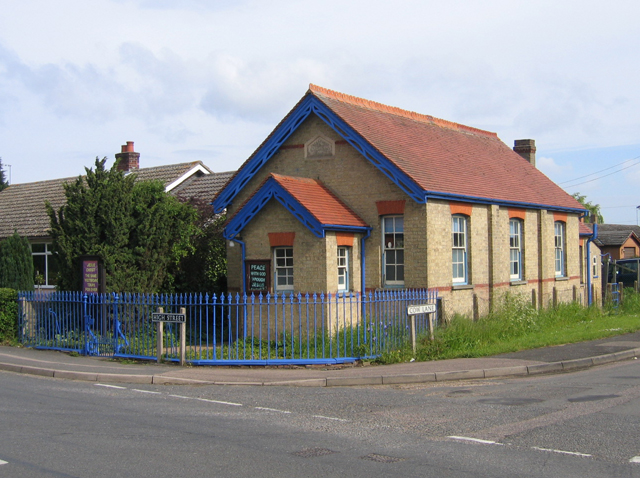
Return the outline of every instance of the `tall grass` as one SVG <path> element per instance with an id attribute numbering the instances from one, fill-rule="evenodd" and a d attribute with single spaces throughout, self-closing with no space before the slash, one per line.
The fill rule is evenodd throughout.
<path id="1" fill-rule="evenodd" d="M 634 293 L 632 289 L 625 291 L 624 302 L 618 309 L 609 308 L 585 307 L 575 303 L 561 304 L 554 308 L 535 310 L 526 298 L 507 293 L 500 301 L 500 306 L 486 316 L 474 322 L 467 317 L 458 315 L 436 330 L 433 342 L 427 337 L 420 337 L 415 355 L 409 345 L 382 354 L 377 361 L 381 363 L 394 363 L 408 361 L 413 358 L 420 361 L 488 356 L 528 349 L 591 340 L 640 330 L 640 294 Z"/>

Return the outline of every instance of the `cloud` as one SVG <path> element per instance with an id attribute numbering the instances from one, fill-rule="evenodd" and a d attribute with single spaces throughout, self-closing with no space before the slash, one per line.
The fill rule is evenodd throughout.
<path id="1" fill-rule="evenodd" d="M 115 0 L 121 3 L 127 3 L 136 5 L 143 9 L 164 10 L 185 10 L 208 11 L 218 11 L 238 8 L 242 5 L 248 3 L 246 0 L 181 0 L 177 2 L 174 0 Z"/>
<path id="2" fill-rule="evenodd" d="M 203 111 L 218 118 L 253 121 L 275 121 L 285 113 L 287 107 L 291 108 L 302 95 L 301 86 L 331 77 L 325 64 L 316 60 L 305 58 L 284 62 L 249 61 L 225 54 L 219 54 L 211 58 L 212 67 L 207 90 L 203 96 L 200 105 Z"/>
<path id="3" fill-rule="evenodd" d="M 573 172 L 573 166 L 570 164 L 559 164 L 551 157 L 547 157 L 541 156 L 536 159 L 536 164 L 537 168 L 551 178 L 556 177 L 565 177 L 569 174 Z"/>

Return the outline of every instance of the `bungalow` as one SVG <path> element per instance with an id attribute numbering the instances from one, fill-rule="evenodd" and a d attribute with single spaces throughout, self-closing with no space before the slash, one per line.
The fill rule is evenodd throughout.
<path id="1" fill-rule="evenodd" d="M 612 260 L 636 258 L 640 256 L 640 227 L 633 225 L 605 224 L 600 224 L 598 227 L 598 237 L 597 242 L 603 254 L 608 254 Z"/>
<path id="2" fill-rule="evenodd" d="M 50 261 L 51 252 L 50 220 L 45 207 L 45 201 L 49 201 L 57 211 L 64 203 L 65 197 L 63 184 L 77 180 L 74 177 L 11 185 L 0 192 L 0 239 L 6 238 L 16 232 L 22 236 L 27 237 L 31 243 L 35 269 L 43 278 L 43 288 L 55 288 L 55 278 L 54 261 Z M 137 180 L 157 180 L 163 183 L 167 192 L 187 198 L 200 198 L 209 202 L 213 196 L 233 174 L 233 172 L 214 173 L 200 161 L 146 168 L 139 168 L 140 153 L 134 151 L 134 142 L 127 142 L 116 155 L 117 168 L 126 173 L 135 173 Z"/>
<path id="3" fill-rule="evenodd" d="M 422 288 L 437 289 L 444 300 L 446 313 L 484 314 L 507 292 L 522 294 L 541 307 L 555 300 L 569 301 L 584 293 L 583 266 L 590 259 L 580 255 L 580 223 L 586 209 L 535 167 L 535 141 L 518 139 L 512 151 L 494 133 L 310 85 L 308 91 L 214 198 L 214 211 L 228 213 L 226 229 L 229 292 L 255 293 L 327 292 L 356 294 L 379 289 Z M 258 278 L 253 269 L 261 272 L 263 279 Z"/>

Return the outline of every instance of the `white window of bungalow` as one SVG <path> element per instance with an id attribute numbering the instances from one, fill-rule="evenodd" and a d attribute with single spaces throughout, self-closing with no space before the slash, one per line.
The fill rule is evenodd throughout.
<path id="1" fill-rule="evenodd" d="M 467 216 L 459 215 L 452 215 L 452 279 L 454 284 L 466 284 L 468 281 L 468 241 L 467 232 L 468 220 Z"/>
<path id="2" fill-rule="evenodd" d="M 57 268 L 52 256 L 53 254 L 51 250 L 52 245 L 49 243 L 35 243 L 31 245 L 32 249 L 32 254 L 34 266 L 34 276 L 36 286 L 53 287 L 57 284 L 56 276 L 57 272 Z"/>
<path id="3" fill-rule="evenodd" d="M 554 224 L 554 235 L 555 257 L 555 277 L 566 277 L 566 265 L 565 256 L 566 242 L 565 223 L 557 220 Z"/>
<path id="4" fill-rule="evenodd" d="M 383 226 L 383 262 L 384 286 L 399 287 L 404 286 L 404 233 L 403 216 L 386 216 L 382 218 Z"/>
<path id="5" fill-rule="evenodd" d="M 293 291 L 293 247 L 276 247 L 274 250 L 274 257 L 275 291 Z"/>
<path id="6" fill-rule="evenodd" d="M 348 247 L 340 246 L 337 250 L 337 259 L 338 281 L 338 292 L 345 292 L 349 290 L 349 252 Z"/>
<path id="7" fill-rule="evenodd" d="M 509 223 L 510 229 L 510 277 L 511 281 L 517 281 L 522 280 L 523 276 L 522 271 L 523 244 L 522 235 L 522 221 L 519 219 L 510 219 Z"/>

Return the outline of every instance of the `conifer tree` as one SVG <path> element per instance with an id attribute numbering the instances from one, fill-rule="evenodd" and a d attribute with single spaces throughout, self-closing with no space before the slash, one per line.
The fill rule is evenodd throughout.
<path id="1" fill-rule="evenodd" d="M 125 175 L 114 166 L 109 170 L 105 168 L 106 158 L 101 159 L 96 158 L 95 169 L 85 168 L 87 175 L 65 185 L 66 204 L 56 211 L 47 203 L 47 209 L 51 221 L 52 245 L 59 272 L 58 287 L 63 290 L 81 290 L 81 279 L 79 258 L 84 255 L 94 255 L 100 258 L 105 269 L 107 292 L 160 292 L 169 272 L 169 267 L 191 250 L 191 239 L 195 232 L 195 209 L 165 193 L 163 183 L 147 181 L 136 182 L 134 174 Z"/>
<path id="2" fill-rule="evenodd" d="M 28 240 L 15 232 L 12 236 L 0 241 L 0 288 L 9 288 L 22 291 L 33 290 L 34 284 L 34 268 L 31 247 Z"/>

